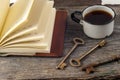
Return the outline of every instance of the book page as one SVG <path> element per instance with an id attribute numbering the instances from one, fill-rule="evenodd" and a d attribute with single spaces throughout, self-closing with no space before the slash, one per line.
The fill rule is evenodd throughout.
<path id="1" fill-rule="evenodd" d="M 37 21 L 38 21 L 41 14 L 41 12 L 43 8 L 44 4 L 47 4 L 45 3 L 49 0 L 32 0 L 34 1 L 31 7 L 30 8 L 29 15 L 26 15 L 25 13 L 26 11 L 25 10 L 23 11 L 24 15 L 22 15 L 23 19 L 25 15 L 26 16 L 28 17 L 23 20 L 19 19 L 18 21 L 18 25 L 17 23 L 12 24 L 14 25 L 10 27 L 12 28 L 4 29 L 3 33 L 4 33 L 2 40 L 0 41 L 2 42 L 7 36 L 7 38 L 10 37 L 15 34 L 19 33 L 25 29 L 29 28 L 31 26 L 36 26 Z M 20 6 L 24 6 L 21 4 L 21 5 L 19 4 Z M 23 9 L 20 7 L 19 7 L 19 9 Z M 28 8 L 30 7 L 26 6 L 24 7 L 28 7 Z M 16 7 L 15 4 L 14 7 Z"/>
<path id="2" fill-rule="evenodd" d="M 42 11 L 40 19 L 39 19 L 36 21 L 36 19 L 34 19 L 35 17 L 33 14 L 36 14 L 33 12 L 36 12 L 34 9 L 33 7 L 33 9 L 34 11 L 31 10 L 31 15 L 30 13 L 31 17 L 30 15 L 31 18 L 28 20 L 32 19 L 30 22 L 29 20 L 27 24 L 31 24 L 34 28 L 35 29 L 35 27 L 30 23 L 34 22 L 38 22 L 35 26 L 36 26 L 37 30 L 31 30 L 33 29 L 29 30 L 32 31 L 30 30 L 35 31 L 30 33 L 29 31 L 29 34 L 26 33 L 28 32 L 29 28 L 28 31 L 26 28 L 27 32 L 24 30 L 22 28 L 18 30 L 15 32 L 14 31 L 14 35 L 13 33 L 11 37 L 7 36 L 7 38 L 0 44 L 2 45 L 6 43 L 8 43 L 13 40 L 15 39 L 19 40 L 17 38 L 19 37 L 20 40 L 20 37 L 25 38 L 23 37 L 27 37 L 25 35 L 27 34 L 27 35 L 28 36 L 32 36 L 40 34 L 38 35 L 43 37 L 44 34 L 43 33 L 44 32 L 46 28 L 48 27 L 49 30 L 49 27 L 47 26 L 46 22 L 51 15 L 49 15 L 50 13 L 54 2 L 52 1 L 47 1 L 47 3 L 45 5 L 43 10 Z M 36 8 L 38 7 L 37 5 L 39 4 L 33 6 L 37 6 Z M 37 11 L 37 13 L 39 13 L 37 9 L 36 9 Z M 19 32 L 19 33 L 16 32 L 20 31 Z M 41 31 L 42 33 L 42 34 L 41 36 Z M 40 26 L 41 28 L 38 27 Z M 38 3 L 37 1 L 36 3 Z M 37 17 L 40 18 L 38 16 Z M 44 30 L 44 31 L 43 31 L 41 30 Z M 22 35 L 21 33 L 22 31 Z M 39 28 L 39 31 L 38 29 Z"/>
<path id="3" fill-rule="evenodd" d="M 23 54 L 30 53 L 39 53 L 37 52 L 42 53 L 49 53 L 51 51 L 47 49 L 48 48 L 43 49 L 29 48 L 23 48 L 25 47 L 21 48 L 15 48 L 17 47 L 13 48 L 4 48 L 0 49 L 0 52 L 3 53 L 7 53 L 11 52 L 12 53 L 17 53 L 15 54 L 19 53 Z M 43 46 L 42 45 L 42 47 L 43 47 Z"/>
<path id="4" fill-rule="evenodd" d="M 55 21 L 56 14 L 56 10 L 57 9 L 53 8 L 51 13 L 50 15 L 49 13 L 50 17 L 48 20 L 48 24 L 47 25 L 49 28 L 46 27 L 46 30 L 45 35 L 46 35 L 43 41 L 41 42 L 43 43 L 47 43 L 49 45 L 47 47 L 49 51 L 51 48 L 51 46 L 53 34 Z"/>
<path id="5" fill-rule="evenodd" d="M 28 35 L 29 35 L 37 30 L 37 28 L 35 27 L 31 27 L 28 29 L 24 30 L 19 33 L 17 33 L 12 36 L 5 39 L 1 44 L 2 45 L 3 45 L 10 42 L 10 41 L 15 40 L 15 39 L 20 37 L 24 37 Z M 33 36 L 32 34 L 31 36 Z"/>
<path id="6" fill-rule="evenodd" d="M 23 52 L 24 53 L 33 52 L 37 53 L 35 52 L 49 53 L 51 48 L 51 44 L 53 32 L 54 25 L 56 13 L 56 9 L 52 8 L 54 9 L 51 9 L 50 13 L 49 11 L 49 16 L 51 16 L 47 19 L 46 17 L 47 22 L 48 20 L 47 26 L 50 27 L 47 31 L 47 33 L 45 34 L 47 34 L 43 40 L 42 41 L 38 41 L 33 43 L 25 43 L 10 45 L 2 48 L 1 46 L 0 51 L 1 52 Z"/>
<path id="7" fill-rule="evenodd" d="M 24 38 L 18 38 L 14 40 L 13 40 L 10 42 L 0 46 L 3 47 L 16 44 L 17 45 L 18 44 L 27 43 L 31 44 L 32 43 L 36 43 L 36 42 L 41 40 L 41 36 L 37 35 L 33 35 L 35 36 L 28 36 Z"/>
<path id="8" fill-rule="evenodd" d="M 32 11 L 31 12 L 29 16 L 30 16 L 29 19 L 28 24 L 27 22 L 26 26 L 27 24 L 32 26 L 37 29 L 29 34 L 31 35 L 28 34 L 28 36 L 32 36 L 37 35 L 41 36 L 45 35 L 44 32 L 46 28 L 48 25 L 47 25 L 49 17 L 52 15 L 50 15 L 53 5 L 54 2 L 52 1 L 47 1 L 44 6 L 42 10 L 40 11 L 37 9 L 40 7 L 38 3 L 38 2 L 36 2 L 34 6 L 33 5 L 34 8 L 30 10 Z M 15 33 L 11 35 L 15 36 L 17 34 L 21 34 L 19 33 L 23 32 L 23 29 L 20 29 L 14 32 Z M 24 36 L 25 34 L 27 33 L 23 34 L 23 36 L 22 35 L 21 35 L 23 38 L 27 36 Z M 9 37 L 12 38 L 12 37 L 13 36 Z M 37 0 L 35 1 L 39 1 Z M 35 5 L 36 7 L 34 7 Z M 33 9 L 35 8 L 35 10 Z M 28 27 L 30 27 L 29 25 Z"/>
<path id="9" fill-rule="evenodd" d="M 3 45 L 2 46 L 5 46 L 9 44 L 9 45 L 16 44 L 17 45 L 17 43 L 22 43 L 22 42 L 26 42 L 27 43 L 26 41 L 28 41 L 30 43 L 30 41 L 29 40 L 31 40 L 32 39 L 34 42 L 35 40 L 39 40 L 39 43 L 51 43 L 49 41 L 51 41 L 51 38 L 52 38 L 53 28 L 54 27 L 54 21 L 53 21 L 55 19 L 55 13 L 53 17 L 53 10 L 55 9 L 52 8 L 48 10 L 49 11 L 49 14 L 46 15 L 44 19 L 45 21 L 49 22 L 44 27 L 46 27 L 46 33 L 43 36 L 40 35 L 35 33 L 35 35 L 33 33 L 31 33 L 31 36 L 29 36 L 30 34 L 28 34 L 28 36 L 22 36 L 12 40 L 10 42 L 7 41 L 6 43 Z M 45 37 L 41 40 L 41 37 Z M 53 18 L 53 20 L 50 19 Z M 35 30 L 35 32 L 38 30 Z M 20 33 L 18 35 L 20 35 Z M 49 5 L 50 5 L 50 2 Z M 48 7 L 49 7 L 49 6 Z M 46 7 L 47 8 L 47 7 Z M 51 25 L 52 25 L 52 26 Z M 51 26 L 51 27 L 50 26 Z M 35 27 L 36 28 L 36 27 Z M 26 32 L 26 31 L 25 31 Z M 17 35 L 17 34 L 16 34 Z M 14 37 L 14 36 L 13 36 Z M 51 38 L 50 38 L 51 37 Z M 36 38 L 36 39 L 35 39 Z"/>
<path id="10" fill-rule="evenodd" d="M 50 15 L 49 15 L 51 11 L 52 7 L 53 9 L 54 1 L 48 1 L 44 8 L 45 9 L 41 12 L 41 16 L 40 17 L 37 25 L 38 27 L 37 26 L 39 34 L 44 34 L 46 29 L 49 29 L 48 25 L 45 23 L 48 23 L 48 19 L 47 21 L 48 17 L 52 16 Z"/>
<path id="11" fill-rule="evenodd" d="M 55 14 L 55 10 L 56 9 L 53 8 L 46 10 L 50 13 L 45 14 L 47 15 L 43 17 L 45 18 L 42 20 L 46 22 L 47 20 L 48 23 L 44 25 L 40 25 L 43 26 L 47 29 L 46 30 L 45 32 L 47 33 L 44 33 L 44 37 L 41 41 L 40 38 L 38 39 L 40 40 L 38 44 L 40 45 L 40 43 L 47 43 L 50 49 L 50 44 L 51 46 L 50 42 L 51 44 L 53 30 L 54 24 Z M 38 35 L 36 36 L 41 37 L 39 34 L 35 34 L 37 35 L 29 36 L 28 35 L 29 38 L 26 37 L 28 36 L 22 38 L 21 37 L 11 41 L 12 42 L 9 42 L 3 45 L 4 46 L 5 45 L 6 47 L 9 43 L 9 47 L 11 44 L 12 46 L 14 42 L 14 45 L 17 45 L 18 42 L 22 44 L 22 42 L 26 42 L 27 44 L 26 40 L 27 41 L 31 44 L 29 41 L 30 38 L 32 39 L 33 37 L 34 36 Z M 47 7 L 51 6 L 51 2 L 47 4 L 50 5 L 45 8 L 49 8 Z M 36 40 L 36 39 L 35 38 L 35 40 Z M 34 41 L 34 43 L 35 43 L 35 42 Z M 37 38 L 37 37 L 36 37 L 36 38 Z"/>
<path id="12" fill-rule="evenodd" d="M 1 38 L 1 32 L 3 28 L 3 26 L 5 22 L 9 9 L 9 7 L 10 1 L 8 0 L 0 0 L 0 40 Z"/>
<path id="13" fill-rule="evenodd" d="M 8 33 L 10 30 L 11 29 L 15 26 L 17 26 L 21 24 L 22 22 L 22 24 L 26 24 L 27 20 L 27 18 L 31 9 L 32 5 L 34 1 L 32 0 L 17 0 L 17 2 L 13 5 L 10 7 L 9 13 L 7 19 L 6 17 L 6 21 L 4 27 L 2 31 L 2 35 L 1 36 L 2 38 L 1 41 L 4 37 L 3 36 L 10 34 Z"/>

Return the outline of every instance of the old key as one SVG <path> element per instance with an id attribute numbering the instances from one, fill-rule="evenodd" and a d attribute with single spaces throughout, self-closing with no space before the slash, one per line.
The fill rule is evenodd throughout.
<path id="1" fill-rule="evenodd" d="M 106 59 L 98 60 L 87 65 L 82 66 L 81 69 L 83 71 L 84 71 L 89 74 L 90 73 L 92 73 L 96 71 L 95 67 L 96 67 L 109 63 L 120 60 L 120 54 L 115 54 L 110 56 L 105 58 Z"/>
<path id="2" fill-rule="evenodd" d="M 101 41 L 94 47 L 81 56 L 80 58 L 70 59 L 70 63 L 72 67 L 73 66 L 76 67 L 81 65 L 81 60 L 93 51 L 97 48 L 100 47 L 104 46 L 106 42 L 107 41 L 103 40 Z"/>
<path id="3" fill-rule="evenodd" d="M 74 45 L 72 48 L 63 59 L 58 65 L 56 68 L 59 69 L 64 69 L 67 65 L 65 62 L 67 59 L 71 54 L 77 47 L 79 45 L 83 45 L 84 44 L 84 40 L 83 40 L 80 38 L 75 38 L 73 39 Z"/>

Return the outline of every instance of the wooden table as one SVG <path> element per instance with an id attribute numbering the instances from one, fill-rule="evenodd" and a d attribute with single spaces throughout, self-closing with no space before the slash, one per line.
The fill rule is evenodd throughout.
<path id="1" fill-rule="evenodd" d="M 114 79 L 119 77 L 120 79 L 120 62 L 115 62 L 98 67 L 96 72 L 92 74 L 87 74 L 84 72 L 80 71 L 80 68 L 78 67 L 71 67 L 68 63 L 68 67 L 64 70 L 56 70 L 56 65 L 60 62 L 63 57 L 59 58 L 50 58 L 32 57 L 0 57 L 0 80 L 8 80 L 29 79 L 57 79 L 61 80 L 66 79 L 64 80 L 73 79 L 86 79 L 105 78 L 107 79 L 112 78 L 110 79 L 114 78 Z M 55 0 L 57 3 L 59 2 L 59 4 L 56 4 L 54 5 L 58 8 L 64 8 L 69 11 L 68 12 L 67 26 L 65 34 L 64 49 L 63 53 L 65 54 L 63 56 L 67 55 L 66 54 L 74 44 L 72 43 L 72 39 L 75 37 L 79 37 L 85 40 L 85 45 L 81 46 L 78 47 L 71 56 L 71 58 L 77 57 L 79 56 L 96 44 L 99 40 L 92 39 L 87 37 L 84 33 L 81 25 L 80 25 L 76 23 L 71 20 L 70 15 L 73 11 L 85 9 L 83 8 L 87 7 L 86 5 L 78 6 L 70 6 L 70 3 L 72 3 L 72 0 L 69 3 L 69 5 L 66 1 L 67 6 L 65 5 L 65 1 L 63 6 L 61 2 L 65 0 Z M 112 7 L 116 12 L 117 16 L 115 22 L 115 28 L 113 34 L 109 37 L 104 39 L 107 40 L 107 45 L 104 45 L 106 46 L 102 48 L 97 50 L 91 54 L 85 59 L 83 61 L 83 65 L 88 64 L 97 60 L 101 60 L 113 54 L 120 54 L 120 11 L 119 6 L 109 6 Z M 79 2 L 80 0 L 74 0 L 76 1 L 76 3 L 73 1 L 76 5 L 77 3 L 77 1 Z M 100 1 L 96 0 L 98 2 L 95 2 L 99 4 L 99 2 Z M 69 0 L 66 0 L 67 1 Z"/>

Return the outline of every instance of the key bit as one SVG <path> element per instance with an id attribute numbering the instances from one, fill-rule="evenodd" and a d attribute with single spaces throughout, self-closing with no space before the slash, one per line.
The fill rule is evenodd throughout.
<path id="1" fill-rule="evenodd" d="M 67 64 L 65 63 L 61 63 L 63 64 L 60 64 L 55 68 L 63 70 L 66 66 L 67 68 Z"/>
<path id="2" fill-rule="evenodd" d="M 102 47 L 103 46 L 107 43 L 105 42 L 107 41 L 103 40 L 102 41 L 98 43 L 98 46 Z"/>

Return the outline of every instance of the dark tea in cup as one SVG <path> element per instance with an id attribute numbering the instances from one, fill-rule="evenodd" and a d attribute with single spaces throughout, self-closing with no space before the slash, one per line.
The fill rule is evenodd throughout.
<path id="1" fill-rule="evenodd" d="M 99 10 L 95 10 L 97 11 L 93 11 L 85 15 L 84 20 L 92 24 L 98 25 L 102 25 L 110 22 L 112 19 L 113 18 L 111 14 L 105 11 Z"/>

